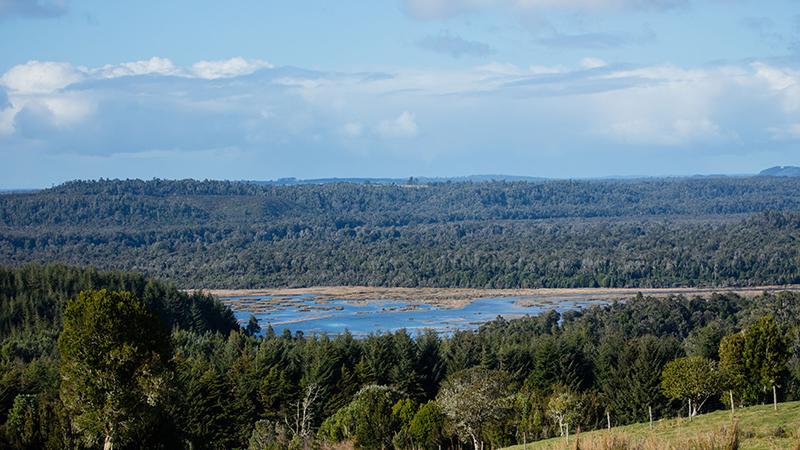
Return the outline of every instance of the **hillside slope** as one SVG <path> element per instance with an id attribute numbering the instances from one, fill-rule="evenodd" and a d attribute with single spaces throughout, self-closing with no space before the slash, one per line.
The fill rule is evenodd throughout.
<path id="1" fill-rule="evenodd" d="M 800 177 L 800 167 L 794 166 L 776 166 L 763 170 L 759 175 L 765 176 L 788 177 Z"/>
<path id="2" fill-rule="evenodd" d="M 649 424 L 643 423 L 584 433 L 578 436 L 579 448 L 600 450 L 612 447 L 609 443 L 624 444 L 612 448 L 649 449 L 684 449 L 701 447 L 700 443 L 719 443 L 729 437 L 732 424 L 730 411 L 725 410 L 701 415 L 690 421 L 686 419 L 668 419 L 655 422 L 653 430 L 649 430 Z M 763 405 L 740 409 L 735 413 L 735 421 L 738 427 L 739 449 L 746 450 L 775 449 L 800 449 L 800 402 L 787 402 L 778 405 L 778 410 L 774 411 L 772 405 Z M 575 448 L 575 437 L 571 436 L 569 446 L 563 438 L 556 438 L 510 447 L 504 450 L 542 450 L 571 449 Z"/>
<path id="3" fill-rule="evenodd" d="M 243 183 L 183 180 L 73 182 L 35 193 L 0 195 L 0 264 L 15 266 L 30 262 L 59 262 L 138 272 L 170 280 L 184 288 L 260 288 L 273 286 L 354 285 L 401 287 L 530 288 L 611 287 L 742 286 L 800 283 L 800 178 L 746 177 L 738 178 L 524 182 L 448 183 L 417 186 L 336 184 L 283 186 L 259 186 Z"/>

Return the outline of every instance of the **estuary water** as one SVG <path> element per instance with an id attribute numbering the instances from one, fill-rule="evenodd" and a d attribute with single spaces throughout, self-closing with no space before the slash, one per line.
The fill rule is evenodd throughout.
<path id="1" fill-rule="evenodd" d="M 428 329 L 447 334 L 457 330 L 473 329 L 500 316 L 507 319 L 538 315 L 553 310 L 560 312 L 580 309 L 591 305 L 608 304 L 608 300 L 587 298 L 579 295 L 572 299 L 538 303 L 527 298 L 525 303 L 514 297 L 487 298 L 474 300 L 461 307 L 453 308 L 435 306 L 430 304 L 400 300 L 320 300 L 311 295 L 300 295 L 278 299 L 267 297 L 230 297 L 222 299 L 232 308 L 237 319 L 241 324 L 246 324 L 251 314 L 255 315 L 264 330 L 269 324 L 279 334 L 288 329 L 293 333 L 299 330 L 306 334 L 320 334 L 337 335 L 347 330 L 354 335 L 361 335 L 406 329 L 412 336 L 421 333 Z"/>

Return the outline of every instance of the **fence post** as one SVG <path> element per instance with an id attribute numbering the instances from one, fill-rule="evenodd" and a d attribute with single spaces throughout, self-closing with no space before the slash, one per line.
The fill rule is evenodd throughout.
<path id="1" fill-rule="evenodd" d="M 731 411 L 732 417 L 735 413 L 734 399 L 733 395 L 732 390 L 729 390 L 730 401 L 731 405 Z"/>
<path id="2" fill-rule="evenodd" d="M 773 398 L 774 410 L 778 411 L 777 410 L 777 396 L 776 387 L 773 383 L 772 389 L 773 387 Z"/>
<path id="3" fill-rule="evenodd" d="M 648 405 L 649 415 L 650 428 L 652 431 L 653 427 L 653 422 L 652 407 Z"/>

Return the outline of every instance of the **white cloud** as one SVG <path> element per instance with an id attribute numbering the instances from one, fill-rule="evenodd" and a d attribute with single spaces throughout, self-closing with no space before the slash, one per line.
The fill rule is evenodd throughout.
<path id="1" fill-rule="evenodd" d="M 404 110 L 397 118 L 384 120 L 378 124 L 377 129 L 378 134 L 385 138 L 412 138 L 418 135 L 418 126 L 417 126 L 414 114 Z"/>
<path id="2" fill-rule="evenodd" d="M 126 76 L 132 76 L 153 74 L 164 75 L 182 75 L 182 70 L 173 64 L 171 60 L 167 58 L 153 57 L 147 60 L 143 60 L 124 63 L 116 65 L 106 65 L 98 69 L 91 70 L 92 74 L 99 78 L 114 78 Z"/>
<path id="3" fill-rule="evenodd" d="M 45 62 L 33 60 L 13 67 L 0 77 L 0 83 L 13 93 L 22 94 L 41 94 L 55 92 L 77 82 L 89 79 L 104 79 L 153 74 L 209 79 L 227 78 L 250 74 L 260 69 L 274 67 L 270 64 L 260 60 L 249 60 L 239 57 L 217 61 L 198 61 L 188 68 L 177 67 L 169 58 L 152 57 L 151 59 L 115 64 L 111 64 L 96 68 L 76 67 L 68 63 L 58 62 Z"/>
<path id="4" fill-rule="evenodd" d="M 9 108 L 4 109 L 0 109 L 0 136 L 13 134 L 15 130 L 14 125 L 14 118 L 17 112 L 15 109 Z"/>
<path id="5" fill-rule="evenodd" d="M 84 72 L 67 63 L 57 62 L 43 62 L 34 60 L 13 67 L 0 77 L 0 83 L 7 89 L 8 105 L 0 105 L 0 135 L 12 135 L 21 124 L 27 124 L 29 129 L 60 128 L 72 125 L 86 118 L 94 109 L 93 103 L 85 93 L 64 91 L 69 85 L 85 80 L 87 76 Z M 40 122 L 39 126 L 32 126 L 35 121 Z"/>
<path id="6" fill-rule="evenodd" d="M 62 62 L 32 61 L 12 67 L 0 77 L 0 84 L 7 91 L 8 103 L 0 101 L 0 134 L 9 136 L 20 126 L 41 131 L 43 126 L 56 129 L 72 126 L 90 116 L 95 110 L 96 104 L 92 97 L 91 89 L 69 92 L 69 86 L 78 82 L 155 74 L 191 78 L 215 79 L 239 76 L 272 66 L 261 60 L 248 60 L 239 57 L 221 61 L 201 61 L 188 68 L 177 67 L 170 59 L 154 57 L 147 60 L 105 65 L 98 68 L 75 67 L 71 64 Z M 195 102 L 194 107 L 205 105 L 201 102 Z M 42 126 L 33 126 L 36 121 Z"/>
<path id="7" fill-rule="evenodd" d="M 800 111 L 800 71 L 784 68 L 775 67 L 762 63 L 755 63 L 751 65 L 755 72 L 756 78 L 766 84 L 775 94 L 781 98 L 784 109 L 788 112 L 793 112 Z"/>
<path id="8" fill-rule="evenodd" d="M 763 80 L 768 83 L 771 88 L 775 90 L 782 90 L 797 85 L 800 78 L 800 72 L 789 69 L 773 67 L 761 62 L 756 62 L 751 65 L 755 71 L 756 77 Z"/>
<path id="9" fill-rule="evenodd" d="M 272 68 L 273 66 L 265 61 L 259 60 L 249 60 L 239 57 L 235 57 L 227 60 L 205 61 L 200 61 L 192 65 L 191 69 L 191 73 L 199 78 L 210 79 L 227 78 L 250 74 L 265 68 Z"/>
<path id="10" fill-rule="evenodd" d="M 599 58 L 591 57 L 585 57 L 580 62 L 581 67 L 588 69 L 592 69 L 604 67 L 608 65 L 605 61 Z"/>
<path id="11" fill-rule="evenodd" d="M 0 78 L 0 82 L 13 94 L 37 94 L 54 92 L 85 78 L 84 74 L 76 69 L 71 64 L 59 62 L 44 62 L 33 60 L 23 64 L 14 66 L 10 69 Z"/>
<path id="12" fill-rule="evenodd" d="M 95 106 L 93 102 L 85 96 L 75 93 L 70 93 L 64 95 L 48 97 L 43 98 L 38 101 L 51 112 L 53 119 L 53 125 L 60 127 L 70 126 L 81 121 L 94 112 Z"/>
<path id="13" fill-rule="evenodd" d="M 207 66 L 197 74 L 194 67 L 178 67 L 167 59 L 153 59 L 87 69 L 56 63 L 33 62 L 13 68 L 0 78 L 9 101 L 0 100 L 0 145 L 10 147 L 8 135 L 31 140 L 55 152 L 67 149 L 87 153 L 103 153 L 120 145 L 130 152 L 156 148 L 190 149 L 212 147 L 268 148 L 334 145 L 357 148 L 396 148 L 400 144 L 389 140 L 418 138 L 422 149 L 436 148 L 437 155 L 504 147 L 522 154 L 588 147 L 639 148 L 736 146 L 741 143 L 758 146 L 773 139 L 797 139 L 800 129 L 800 107 L 791 107 L 798 75 L 795 70 L 772 64 L 702 66 L 698 68 L 663 65 L 585 70 L 584 66 L 600 67 L 598 61 L 583 61 L 570 67 L 493 63 L 468 69 L 399 71 L 391 74 L 335 73 L 292 71 L 277 79 L 269 77 L 235 77 L 234 73 L 246 74 L 263 65 L 254 63 Z M 175 75 L 169 79 L 156 78 L 142 84 L 131 77 L 146 74 Z M 422 134 L 414 112 L 425 112 Z M 89 80 L 78 88 L 69 87 L 71 80 Z M 123 77 L 111 84 L 102 80 L 110 77 Z M 25 78 L 24 71 L 38 73 L 37 77 Z M 404 158 L 423 157 L 403 151 Z M 482 126 L 464 127 L 465 122 Z"/>

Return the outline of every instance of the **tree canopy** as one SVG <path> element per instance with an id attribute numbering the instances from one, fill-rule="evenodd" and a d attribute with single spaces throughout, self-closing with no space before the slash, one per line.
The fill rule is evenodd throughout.
<path id="1" fill-rule="evenodd" d="M 724 380 L 718 387 L 727 389 L 728 369 L 739 370 L 740 390 L 734 390 L 737 403 L 747 389 L 759 394 L 751 401 L 765 401 L 775 377 L 750 376 L 747 371 L 779 375 L 775 384 L 778 401 L 800 399 L 800 343 L 796 318 L 800 316 L 800 293 L 766 293 L 751 297 L 729 294 L 700 297 L 638 298 L 575 311 L 488 322 L 477 329 L 438 335 L 429 332 L 414 337 L 403 331 L 357 337 L 345 332 L 335 336 L 264 332 L 255 336 L 236 325 L 225 331 L 200 325 L 226 322 L 207 297 L 176 293 L 168 285 L 129 274 L 52 266 L 2 270 L 9 275 L 0 289 L 3 303 L 0 339 L 0 448 L 89 448 L 105 439 L 103 423 L 127 424 L 130 438 L 110 442 L 120 449 L 302 448 L 319 445 L 357 445 L 363 448 L 420 448 L 497 447 L 560 435 L 558 416 L 571 431 L 605 428 L 608 413 L 614 426 L 647 420 L 650 407 L 656 420 L 686 413 L 685 402 L 674 401 L 662 390 L 662 372 L 698 347 L 707 352 L 721 329 L 719 358 L 690 355 L 701 360 L 700 368 L 718 365 Z M 131 396 L 108 397 L 126 408 L 101 409 L 87 415 L 70 391 L 96 394 L 112 386 L 130 386 Z M 78 349 L 104 329 L 82 326 L 92 323 L 119 327 L 89 354 L 125 356 L 121 358 L 86 357 L 57 350 L 56 336 Z M 149 369 L 151 352 L 141 352 L 159 328 L 168 337 L 167 355 L 157 358 L 164 370 Z M 100 386 L 85 370 L 104 361 L 102 371 L 129 374 Z M 167 384 L 154 405 L 142 401 L 152 384 L 138 366 Z M 157 328 L 129 329 L 130 320 L 101 318 L 131 315 L 147 321 Z M 704 411 L 725 407 L 714 394 L 703 405 Z M 763 350 L 776 348 L 781 343 L 785 359 L 769 357 Z M 99 307 L 74 309 L 82 290 L 87 303 Z M 678 381 L 697 379 L 697 370 L 684 370 Z M 754 363 L 745 364 L 745 346 L 752 348 Z M 195 302 L 209 306 L 191 312 Z M 699 407 L 703 400 L 696 396 L 692 402 Z M 691 389 L 676 395 L 693 395 Z"/>
<path id="2" fill-rule="evenodd" d="M 69 302 L 65 311 L 63 329 L 58 340 L 58 348 L 61 359 L 61 398 L 67 411 L 71 414 L 73 426 L 89 443 L 104 442 L 104 449 L 110 450 L 117 443 L 126 443 L 142 432 L 155 417 L 156 407 L 164 398 L 171 374 L 166 367 L 171 356 L 169 334 L 160 321 L 143 303 L 127 291 L 83 291 L 75 300 Z"/>
<path id="3" fill-rule="evenodd" d="M 168 279 L 184 288 L 260 288 L 271 286 L 348 285 L 468 287 L 626 287 L 758 285 L 800 283 L 800 250 L 795 242 L 800 232 L 800 178 L 711 177 L 686 179 L 455 183 L 409 186 L 343 183 L 316 185 L 272 186 L 230 182 L 110 180 L 73 182 L 34 193 L 0 195 L 0 262 L 16 265 L 56 261 L 110 269 L 142 271 L 152 276 Z"/>
<path id="4" fill-rule="evenodd" d="M 674 399 L 688 399 L 691 403 L 691 414 L 695 415 L 700 411 L 707 400 L 721 391 L 719 371 L 716 361 L 700 356 L 690 356 L 676 359 L 667 363 L 663 371 L 662 387 L 667 396 Z"/>

